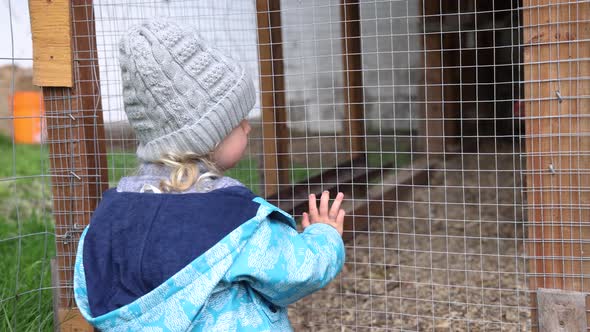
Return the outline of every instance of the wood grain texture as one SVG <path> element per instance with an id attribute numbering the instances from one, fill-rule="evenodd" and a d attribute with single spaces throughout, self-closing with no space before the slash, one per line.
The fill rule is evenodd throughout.
<path id="1" fill-rule="evenodd" d="M 443 74 L 444 70 L 443 53 L 443 35 L 439 15 L 443 13 L 443 8 L 441 8 L 441 2 L 437 0 L 427 0 L 422 2 L 422 10 L 425 28 L 424 45 L 424 57 L 423 62 L 425 70 L 424 79 L 424 88 L 421 93 L 425 101 L 419 113 L 419 130 L 420 149 L 426 153 L 432 155 L 443 152 L 445 147 L 444 132 L 444 101 Z"/>
<path id="2" fill-rule="evenodd" d="M 103 123 L 99 73 L 92 0 L 75 0 L 67 3 L 71 8 L 71 20 L 74 24 L 73 44 L 74 68 L 74 83 L 71 88 L 44 86 L 43 91 L 47 120 L 50 167 L 53 198 L 53 213 L 55 221 L 56 249 L 56 271 L 54 281 L 58 288 L 56 301 L 58 316 L 57 327 L 62 331 L 92 331 L 91 327 L 86 324 L 76 309 L 73 294 L 73 268 L 79 236 L 85 227 L 90 221 L 92 214 L 108 184 L 107 159 Z"/>
<path id="3" fill-rule="evenodd" d="M 264 186 L 263 191 L 265 198 L 278 192 L 280 186 L 288 185 L 290 181 L 290 175 L 289 168 L 290 164 L 288 140 L 287 117 L 285 105 L 285 88 L 281 28 L 280 1 L 257 0 L 256 4 L 257 14 L 257 25 L 260 74 L 260 91 L 263 134 L 262 140 L 263 144 L 263 163 L 262 168 L 264 172 L 263 176 Z"/>
<path id="4" fill-rule="evenodd" d="M 72 50 L 72 34 L 71 25 L 70 1 L 66 0 L 29 0 L 29 6 L 33 47 L 33 61 L 34 72 L 33 83 L 38 86 L 45 87 L 72 87 L 73 83 Z"/>
<path id="5" fill-rule="evenodd" d="M 590 66 L 590 3 L 573 2 L 562 0 L 524 0 L 523 7 L 524 80 L 527 171 L 526 169 L 528 213 L 529 220 L 527 254 L 529 258 L 529 287 L 533 290 L 548 288 L 587 292 L 590 287 L 590 265 L 588 259 L 590 251 L 590 173 Z M 532 299 L 534 331 L 538 329 L 536 301 Z"/>
<path id="6" fill-rule="evenodd" d="M 344 84 L 344 96 L 345 114 L 344 133 L 349 137 L 347 141 L 351 159 L 365 157 L 365 136 L 363 84 L 362 67 L 361 33 L 360 22 L 359 0 L 341 0 L 341 14 L 343 41 L 342 39 L 343 54 Z"/>

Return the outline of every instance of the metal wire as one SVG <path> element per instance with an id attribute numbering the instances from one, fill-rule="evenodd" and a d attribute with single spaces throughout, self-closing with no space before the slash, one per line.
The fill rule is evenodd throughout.
<path id="1" fill-rule="evenodd" d="M 55 252 L 54 245 L 53 227 L 51 221 L 51 199 L 47 177 L 48 168 L 47 157 L 48 152 L 45 144 L 27 146 L 18 143 L 27 136 L 14 130 L 14 124 L 18 124 L 21 130 L 36 129 L 40 135 L 45 131 L 43 115 L 36 109 L 31 113 L 15 102 L 22 101 L 21 91 L 39 90 L 32 86 L 32 57 L 25 37 L 30 34 L 26 4 L 12 1 L 2 1 L 0 5 L 0 33 L 3 46 L 0 54 L 0 164 L 2 169 L 0 173 L 0 258 L 2 269 L 0 273 L 0 312 L 3 318 L 0 324 L 0 330 L 37 329 L 47 329 L 51 327 L 51 299 L 52 289 L 50 284 L 49 261 Z M 35 128 L 26 128 L 26 124 L 30 124 Z M 36 102 L 41 100 L 38 94 Z M 39 139 L 31 135 L 31 139 Z"/>
<path id="2" fill-rule="evenodd" d="M 49 144 L 54 148 L 39 174 L 18 173 L 19 146 L 12 136 L 6 152 L 13 171 L 0 176 L 0 189 L 8 187 L 13 199 L 15 232 L 0 233 L 0 248 L 14 246 L 14 274 L 2 293 L 0 305 L 13 331 L 23 326 L 18 304 L 35 295 L 35 306 L 43 313 L 50 290 L 46 269 L 56 241 L 59 280 L 59 301 L 71 302 L 71 274 L 76 241 L 102 190 L 135 171 L 135 140 L 124 117 L 117 42 L 129 27 L 151 17 L 166 17 L 173 21 L 194 25 L 204 39 L 241 62 L 255 80 L 259 102 L 249 116 L 254 128 L 245 160 L 229 174 L 299 218 L 309 192 L 344 191 L 347 198 L 346 263 L 340 275 L 324 289 L 290 307 L 290 317 L 296 331 L 427 331 L 521 331 L 537 327 L 537 313 L 531 296 L 538 286 L 585 291 L 587 275 L 583 250 L 588 243 L 585 221 L 589 218 L 588 192 L 588 99 L 588 34 L 590 1 L 544 2 L 533 0 L 490 1 L 394 0 L 233 1 L 98 0 L 73 2 L 75 90 L 55 89 L 45 95 L 45 118 L 51 121 L 52 134 L 41 146 L 40 154 L 46 157 Z M 27 231 L 23 208 L 24 186 L 37 180 L 45 190 L 49 176 L 53 181 L 53 208 L 40 209 L 43 228 Z M 31 65 L 31 57 L 15 53 L 15 31 L 10 25 L 11 54 L 0 53 L 0 64 L 11 65 L 8 80 L 1 86 L 10 94 L 18 90 L 16 62 Z M 25 267 L 29 240 L 43 242 L 38 266 Z M 23 289 L 20 271 L 33 270 L 39 281 Z M 0 123 L 16 120 L 15 114 L 0 112 Z M 13 2 L 6 1 L 11 24 Z M 50 192 L 43 190 L 42 201 L 50 200 Z"/>

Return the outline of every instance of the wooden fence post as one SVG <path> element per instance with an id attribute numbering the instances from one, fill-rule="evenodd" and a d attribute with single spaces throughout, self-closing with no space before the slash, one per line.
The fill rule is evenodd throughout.
<path id="1" fill-rule="evenodd" d="M 263 192 L 265 197 L 278 193 L 281 185 L 286 185 L 290 183 L 288 140 L 287 118 L 285 104 L 285 91 L 282 44 L 280 1 L 268 0 L 256 0 L 257 24 L 260 76 L 260 93 L 261 97 L 263 158 L 264 182 Z"/>
<path id="2" fill-rule="evenodd" d="M 586 303 L 590 285 L 590 170 L 590 3 L 560 0 L 524 0 L 522 5 L 524 60 L 524 77 L 526 142 L 528 223 L 527 255 L 529 260 L 528 281 L 532 296 L 531 303 L 533 310 L 533 331 L 585 331 L 587 326 Z"/>
<path id="3" fill-rule="evenodd" d="M 344 96 L 345 114 L 344 133 L 347 137 L 348 149 L 349 147 L 352 167 L 357 157 L 360 161 L 360 165 L 365 165 L 365 131 L 364 120 L 362 59 L 360 17 L 359 0 L 341 0 L 342 37 L 344 80 Z"/>
<path id="4" fill-rule="evenodd" d="M 53 198 L 53 214 L 55 219 L 56 257 L 53 271 L 56 299 L 56 330 L 67 331 L 93 331 L 92 327 L 86 323 L 75 306 L 73 291 L 73 268 L 79 236 L 87 224 L 103 192 L 108 186 L 108 174 L 104 136 L 97 51 L 92 0 L 29 0 L 34 45 L 33 49 L 35 64 L 35 84 L 42 86 L 46 111 Z"/>
<path id="5" fill-rule="evenodd" d="M 444 127 L 443 112 L 444 104 L 443 97 L 444 93 L 443 86 L 443 71 L 444 65 L 442 56 L 443 52 L 443 35 L 441 17 L 443 10 L 439 1 L 427 0 L 422 3 L 422 11 L 424 23 L 424 55 L 423 64 L 425 69 L 424 76 L 424 89 L 423 93 L 424 103 L 420 112 L 419 123 L 419 149 L 426 154 L 441 153 L 444 151 Z"/>

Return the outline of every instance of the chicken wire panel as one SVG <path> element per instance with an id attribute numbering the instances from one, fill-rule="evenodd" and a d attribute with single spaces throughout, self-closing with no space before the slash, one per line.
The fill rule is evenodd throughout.
<path id="1" fill-rule="evenodd" d="M 366 138 L 378 137 L 378 155 L 396 154 L 396 163 L 391 166 L 381 161 L 381 176 L 362 182 L 368 192 L 381 191 L 377 199 L 357 191 L 352 193 L 353 200 L 382 204 L 381 210 L 354 211 L 351 220 L 368 219 L 368 230 L 353 230 L 353 240 L 347 243 L 347 262 L 340 277 L 323 291 L 296 305 L 293 316 L 302 329 L 329 331 L 340 325 L 345 330 L 522 330 L 529 324 L 529 299 L 526 287 L 524 252 L 524 230 L 521 187 L 520 122 L 514 119 L 513 109 L 518 110 L 520 70 L 519 3 L 506 2 L 500 5 L 482 1 L 360 1 L 364 102 Z M 428 174 L 428 184 L 415 177 L 396 187 L 405 171 Z M 323 1 L 308 12 L 320 13 L 327 6 L 338 7 L 339 1 Z M 399 155 L 410 154 L 414 164 L 403 163 Z M 388 138 L 405 143 L 405 147 L 387 142 Z M 425 172 L 425 165 L 431 165 L 431 171 Z"/>
<path id="2" fill-rule="evenodd" d="M 348 90 L 345 79 L 347 65 L 343 27 L 354 22 L 343 22 L 342 2 L 335 0 L 296 1 L 284 0 L 279 3 L 281 37 L 284 92 L 284 105 L 273 105 L 287 112 L 280 142 L 289 156 L 286 169 L 292 182 L 307 183 L 311 191 L 310 177 L 319 176 L 320 184 L 346 191 L 350 203 L 346 247 L 348 260 L 340 276 L 325 289 L 290 308 L 295 330 L 427 330 L 431 329 L 478 330 L 523 330 L 529 325 L 530 308 L 525 276 L 521 146 L 520 103 L 521 60 L 519 3 L 507 1 L 500 5 L 484 1 L 360 1 L 358 6 L 361 47 L 363 130 L 362 153 L 368 161 L 359 167 L 367 176 L 344 180 L 342 167 L 333 178 L 323 177 L 325 172 L 352 158 L 349 146 L 356 137 L 346 135 L 346 103 Z M 152 16 L 195 25 L 205 39 L 240 61 L 254 77 L 258 88 L 261 84 L 259 25 L 255 1 L 94 1 L 101 91 L 111 185 L 135 169 L 134 152 L 136 144 L 123 117 L 117 42 L 128 27 Z M 263 195 L 261 187 L 265 170 L 264 124 L 258 104 L 250 115 L 254 128 L 245 162 L 230 174 Z M 298 205 L 302 199 L 278 196 L 278 201 Z"/>
<path id="3" fill-rule="evenodd" d="M 310 175 L 321 174 L 339 165 L 338 169 L 346 169 L 347 161 L 355 158 L 357 151 L 366 158 L 366 166 L 358 166 L 366 172 L 377 171 L 398 163 L 407 164 L 410 158 L 408 154 L 412 129 L 410 99 L 417 99 L 418 91 L 410 82 L 419 82 L 421 73 L 411 67 L 417 62 L 414 58 L 408 60 L 407 55 L 399 50 L 408 50 L 407 40 L 401 43 L 391 40 L 378 42 L 375 38 L 364 38 L 364 34 L 375 36 L 383 31 L 376 31 L 375 19 L 369 24 L 363 23 L 370 18 L 361 15 L 370 15 L 361 10 L 359 19 L 346 19 L 346 14 L 354 17 L 355 5 L 345 8 L 340 1 L 321 0 L 309 2 L 281 1 L 281 12 L 288 120 L 290 156 L 293 169 L 305 168 Z M 346 37 L 345 29 L 358 30 L 361 48 L 344 51 L 356 36 Z M 346 176 L 337 174 L 334 178 L 324 177 L 321 182 L 327 186 L 345 185 Z M 349 113 L 352 107 L 362 110 L 363 118 L 355 119 Z M 395 28 L 404 31 L 419 28 L 412 23 L 408 26 L 404 24 L 396 24 Z M 366 190 L 367 178 L 355 178 L 355 186 L 366 186 L 360 190 Z M 364 100 L 356 101 L 352 95 L 354 89 L 361 89 Z M 378 29 L 391 31 L 393 26 L 385 27 L 383 18 Z M 361 60 L 357 67 L 351 63 L 357 54 Z M 397 80 L 402 87 L 393 90 L 393 83 Z M 390 146 L 389 151 L 384 151 L 382 145 Z M 357 132 L 349 131 L 351 127 L 357 127 Z M 353 80 L 361 76 L 360 82 Z M 409 10 L 417 10 L 417 5 Z"/>
<path id="4" fill-rule="evenodd" d="M 359 1 L 363 102 L 363 143 L 360 151 L 368 160 L 360 167 L 367 175 L 347 183 L 337 170 L 335 177 L 321 178 L 323 173 L 353 157 L 348 147 L 356 137 L 346 135 L 346 101 L 351 90 L 346 87 L 343 27 L 341 3 L 334 0 L 297 1 L 283 0 L 280 5 L 284 82 L 285 92 L 286 134 L 279 144 L 287 144 L 289 180 L 311 185 L 309 178 L 318 174 L 322 185 L 337 184 L 337 188 L 346 191 L 351 204 L 348 222 L 353 224 L 346 242 L 348 260 L 340 276 L 324 290 L 296 304 L 290 312 L 296 330 L 517 330 L 527 329 L 531 325 L 524 250 L 526 228 L 523 192 L 523 139 L 544 137 L 523 136 L 521 83 L 544 83 L 541 77 L 522 78 L 522 10 L 552 7 L 535 3 L 472 1 L 387 1 L 367 0 Z M 96 48 L 99 69 L 90 79 L 100 84 L 100 91 L 90 95 L 96 101 L 101 99 L 107 134 L 96 143 L 106 143 L 110 185 L 135 169 L 134 152 L 136 144 L 123 118 L 117 42 L 128 27 L 150 17 L 163 17 L 197 26 L 204 38 L 242 62 L 260 86 L 259 47 L 256 3 L 252 1 L 94 1 L 94 23 L 96 27 Z M 245 163 L 230 173 L 260 193 L 264 168 L 264 124 L 258 104 L 250 115 L 255 128 Z M 13 294 L 2 298 L 2 303 L 11 303 L 11 327 L 18 327 L 17 302 L 30 292 L 42 303 L 44 285 L 19 293 L 17 277 Z M 70 99 L 69 114 L 80 120 L 79 111 L 88 108 L 75 103 L 78 97 L 49 93 L 48 117 L 63 117 L 53 105 Z M 17 230 L 13 237 L 3 237 L 2 244 L 14 245 L 21 258 L 25 241 L 23 207 L 16 220 Z M 9 174 L 4 181 L 14 197 L 18 197 L 19 182 L 42 177 L 49 172 L 43 168 L 32 175 Z M 581 21 L 578 7 L 573 5 L 562 11 L 568 22 Z M 18 164 L 20 146 L 11 140 L 6 144 L 13 165 Z M 72 216 L 58 233 L 76 232 L 76 219 Z M 48 229 L 36 233 L 45 240 L 53 235 L 49 222 L 42 222 Z M 92 176 L 74 169 L 69 178 L 75 188 L 77 177 Z M 580 144 L 580 131 L 561 135 L 563 143 L 570 136 Z M 526 104 L 539 106 L 543 99 L 526 97 Z M 89 128 L 87 124 L 65 128 L 63 133 Z M 8 82 L 15 82 L 19 70 L 11 67 Z M 78 212 L 91 212 L 91 206 L 82 202 Z M 14 122 L 14 116 L 2 114 L 1 122 Z M 2 57 L 13 65 L 17 56 Z M 76 158 L 70 151 L 58 158 Z M 52 241 L 40 257 L 47 257 Z M 72 263 L 71 253 L 62 257 Z M 84 20 L 74 14 L 74 23 Z M 87 191 L 84 198 L 98 195 Z M 16 82 L 5 90 L 14 91 Z M 582 115 L 566 121 L 585 119 Z M 534 276 L 550 277 L 552 272 Z M 584 161 L 584 151 L 577 160 Z"/>
<path id="5" fill-rule="evenodd" d="M 280 109 L 279 113 L 286 113 L 285 120 L 275 120 L 271 123 L 262 117 L 260 105 L 260 78 L 273 80 L 274 68 L 268 73 L 260 73 L 259 48 L 274 47 L 273 42 L 265 43 L 258 40 L 260 31 L 267 22 L 257 23 L 257 8 L 263 6 L 253 1 L 201 1 L 197 3 L 186 1 L 94 1 L 100 69 L 102 98 L 107 135 L 106 143 L 113 156 L 109 161 L 111 185 L 124 174 L 128 174 L 135 169 L 133 154 L 136 144 L 124 116 L 118 56 L 118 41 L 128 28 L 150 18 L 157 17 L 194 26 L 207 42 L 241 62 L 251 75 L 257 88 L 257 102 L 249 117 L 253 126 L 248 153 L 238 168 L 228 174 L 237 176 L 255 191 L 266 194 L 265 190 L 261 185 L 264 175 L 264 160 L 269 154 L 262 141 L 277 137 L 280 158 L 287 160 L 280 170 L 287 173 L 288 182 L 301 182 L 349 159 L 350 155 L 346 151 L 347 139 L 343 133 L 344 104 L 343 100 L 342 46 L 339 38 L 340 26 L 338 6 L 321 6 L 321 10 L 332 16 L 331 21 L 322 23 L 304 22 L 310 17 L 316 20 L 323 16 L 312 16 L 314 7 L 306 6 L 307 13 L 287 2 L 281 4 L 279 15 L 283 25 L 271 28 L 282 30 L 283 57 L 279 59 L 284 71 L 284 90 L 275 89 L 274 82 L 267 92 L 284 95 L 284 102 L 281 106 L 276 99 L 267 107 Z M 329 47 L 319 48 L 324 42 L 312 36 L 324 33 L 323 41 L 331 40 Z M 284 125 L 269 136 L 264 126 Z M 268 11 L 262 20 L 277 12 Z"/>
<path id="6" fill-rule="evenodd" d="M 5 331 L 51 330 L 53 320 L 50 260 L 55 254 L 55 243 L 49 175 L 48 147 L 45 141 L 46 130 L 41 91 L 32 84 L 32 61 L 27 2 L 0 1 L 0 40 L 3 46 L 0 50 L 0 267 L 0 330 Z"/>

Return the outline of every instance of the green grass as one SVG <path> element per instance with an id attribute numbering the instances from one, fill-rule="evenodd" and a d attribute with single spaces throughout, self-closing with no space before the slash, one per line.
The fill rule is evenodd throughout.
<path id="1" fill-rule="evenodd" d="M 45 146 L 37 145 L 13 145 L 11 139 L 0 136 L 0 210 L 0 288 L 0 331 L 53 331 L 53 318 L 50 269 L 50 259 L 55 256 L 54 229 L 51 213 L 52 206 L 49 179 L 42 174 L 48 174 L 48 153 Z"/>
<path id="2" fill-rule="evenodd" d="M 0 271 L 0 320 L 0 331 L 53 331 L 53 317 L 50 264 L 50 259 L 55 256 L 55 248 L 52 223 L 51 219 L 33 215 L 29 218 L 23 219 L 17 223 L 0 216 L 0 259 L 3 267 Z"/>
<path id="3" fill-rule="evenodd" d="M 40 145 L 13 144 L 10 138 L 0 135 L 0 152 L 2 156 L 0 159 L 0 178 L 2 179 L 17 176 L 17 177 L 41 175 L 48 169 L 48 152 L 46 146 Z"/>
<path id="4" fill-rule="evenodd" d="M 135 153 L 131 152 L 112 152 L 107 157 L 107 166 L 109 169 L 109 187 L 115 187 L 120 179 L 125 176 L 131 175 L 138 166 L 137 159 Z"/>
<path id="5" fill-rule="evenodd" d="M 233 178 L 239 181 L 245 185 L 256 194 L 260 194 L 260 186 L 261 180 L 258 165 L 258 163 L 255 158 L 250 157 L 246 157 L 241 159 L 235 167 L 225 172 L 225 175 Z"/>

